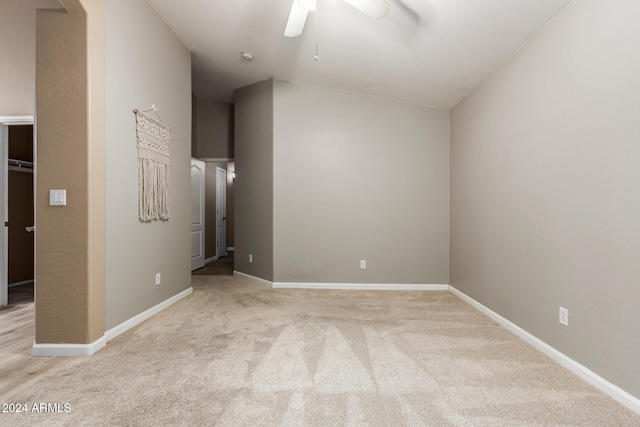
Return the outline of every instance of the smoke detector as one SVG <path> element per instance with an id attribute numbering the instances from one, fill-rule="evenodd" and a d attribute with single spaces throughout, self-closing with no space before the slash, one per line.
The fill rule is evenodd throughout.
<path id="1" fill-rule="evenodd" d="M 250 62 L 254 60 L 254 56 L 250 53 L 246 52 L 242 52 L 241 56 L 245 61 Z"/>

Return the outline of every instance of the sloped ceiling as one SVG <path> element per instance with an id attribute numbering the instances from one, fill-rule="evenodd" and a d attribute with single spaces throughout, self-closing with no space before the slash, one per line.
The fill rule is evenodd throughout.
<path id="1" fill-rule="evenodd" d="M 318 0 L 318 10 L 309 14 L 303 34 L 296 38 L 287 38 L 283 34 L 293 0 L 147 0 L 192 51 L 193 69 L 193 90 L 196 96 L 231 102 L 234 89 L 270 78 L 320 85 L 445 109 L 449 109 L 470 92 L 551 19 L 569 4 L 572 0 L 386 0 L 391 6 L 390 14 L 379 20 L 373 20 L 342 0 Z M 241 58 L 241 52 L 249 52 L 256 58 L 249 63 Z M 314 60 L 316 45 L 316 21 L 319 61 Z"/>

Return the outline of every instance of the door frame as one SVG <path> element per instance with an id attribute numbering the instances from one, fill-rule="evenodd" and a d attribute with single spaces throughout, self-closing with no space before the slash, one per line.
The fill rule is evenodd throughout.
<path id="1" fill-rule="evenodd" d="M 192 218 L 191 227 L 191 240 L 192 244 L 191 259 L 191 271 L 192 271 L 205 266 L 205 234 L 206 230 L 205 207 L 205 188 L 206 180 L 205 176 L 206 169 L 206 165 L 204 161 L 195 158 L 191 158 L 191 162 L 190 171 L 191 171 L 196 167 L 201 171 L 198 191 L 199 205 L 200 212 L 199 213 L 201 230 L 199 245 L 200 256 L 195 260 L 193 256 L 193 235 L 194 231 L 193 212 L 193 198 L 194 194 L 193 179 L 193 173 L 191 172 L 191 184 L 192 210 L 191 214 Z"/>
<path id="2" fill-rule="evenodd" d="M 34 187 L 36 170 L 35 167 L 35 143 L 35 129 L 34 116 L 0 116 L 0 231 L 0 306 L 6 306 L 8 303 L 8 228 L 4 225 L 8 220 L 8 131 L 9 125 L 34 125 Z M 34 213 L 34 224 L 35 222 L 35 211 Z"/>
<path id="3" fill-rule="evenodd" d="M 216 246 L 216 251 L 215 258 L 217 259 L 228 255 L 226 241 L 227 225 L 226 219 L 227 215 L 226 204 L 227 170 L 216 165 L 216 219 L 215 224 Z M 218 236 L 218 218 L 219 214 L 223 219 L 223 236 Z M 222 182 L 221 187 L 223 190 L 223 197 L 219 197 L 219 180 Z M 223 241 L 220 247 L 218 239 L 221 238 Z M 222 248 L 220 253 L 218 253 L 218 247 Z M 221 206 L 217 203 L 221 200 Z"/>

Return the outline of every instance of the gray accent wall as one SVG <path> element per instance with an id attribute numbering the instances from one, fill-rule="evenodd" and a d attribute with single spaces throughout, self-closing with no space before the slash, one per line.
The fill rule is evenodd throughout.
<path id="1" fill-rule="evenodd" d="M 234 157 L 234 108 L 233 104 L 197 97 L 194 96 L 194 136 L 195 146 L 192 155 L 197 158 L 207 158 L 228 159 Z"/>
<path id="2" fill-rule="evenodd" d="M 276 80 L 274 90 L 274 281 L 285 282 L 425 284 L 448 284 L 449 189 L 449 115 L 446 111 L 331 89 Z M 367 269 L 360 269 L 360 260 L 367 260 Z"/>
<path id="3" fill-rule="evenodd" d="M 337 283 L 448 284 L 449 227 L 449 115 L 447 111 L 314 86 L 274 80 L 247 87 L 235 92 L 236 135 L 235 226 L 236 270 L 274 282 Z M 360 260 L 367 260 L 367 269 L 360 269 Z M 253 264 L 248 263 L 248 254 L 253 254 Z"/>
<path id="4" fill-rule="evenodd" d="M 640 56 L 638 52 L 640 4 L 635 0 L 622 0 L 606 5 L 601 1 L 583 0 L 574 2 L 495 73 L 451 111 L 451 285 L 475 299 L 629 393 L 640 397 L 640 166 Z M 558 306 L 569 309 L 569 327 L 558 324 Z"/>
<path id="5" fill-rule="evenodd" d="M 190 209 L 191 95 L 191 71 L 190 52 L 145 0 L 111 0 L 106 3 L 106 78 L 108 90 L 106 96 L 106 254 L 105 313 L 107 330 L 121 323 L 190 287 Z M 141 223 L 138 219 L 138 174 L 134 108 L 150 109 L 154 103 L 163 121 L 171 127 L 170 151 L 171 161 L 169 182 L 171 219 L 167 222 Z M 161 273 L 162 284 L 155 285 L 155 273 Z"/>
<path id="6" fill-rule="evenodd" d="M 273 81 L 269 80 L 236 90 L 234 94 L 235 118 L 235 164 L 236 178 L 234 182 L 235 198 L 235 250 L 234 267 L 237 271 L 267 280 L 273 280 L 273 157 Z M 253 262 L 249 263 L 249 255 L 253 256 Z"/>

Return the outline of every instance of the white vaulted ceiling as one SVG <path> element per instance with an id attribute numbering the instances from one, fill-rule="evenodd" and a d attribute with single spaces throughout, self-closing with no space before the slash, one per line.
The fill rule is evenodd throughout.
<path id="1" fill-rule="evenodd" d="M 197 96 L 231 102 L 234 89 L 270 78 L 314 84 L 447 109 L 453 106 L 473 89 L 572 0 L 385 0 L 392 6 L 389 14 L 380 20 L 372 20 L 342 0 L 318 0 L 318 11 L 309 13 L 303 34 L 296 38 L 288 38 L 283 35 L 291 6 L 291 0 L 147 0 L 192 51 L 193 69 L 193 91 Z M 318 20 L 319 61 L 315 62 L 316 12 Z M 241 58 L 242 51 L 254 54 L 255 61 L 247 62 Z"/>

